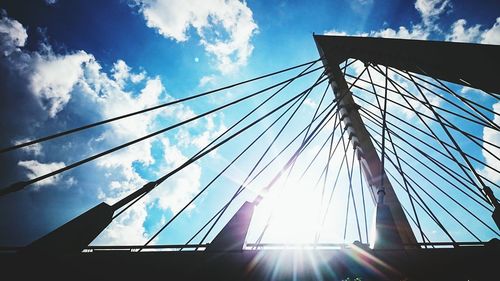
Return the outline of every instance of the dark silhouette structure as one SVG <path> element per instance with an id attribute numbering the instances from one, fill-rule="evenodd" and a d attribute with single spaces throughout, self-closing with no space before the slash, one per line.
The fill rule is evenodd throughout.
<path id="1" fill-rule="evenodd" d="M 499 101 L 500 83 L 497 70 L 500 59 L 500 46 L 427 41 L 314 35 L 323 66 L 313 69 L 314 62 L 301 65 L 309 67 L 296 76 L 276 85 L 285 87 L 295 79 L 319 69 L 324 71 L 311 87 L 226 138 L 216 139 L 181 166 L 156 181 L 149 183 L 113 205 L 102 203 L 43 237 L 22 248 L 4 248 L 0 258 L 4 274 L 50 276 L 69 278 L 111 278 L 142 279 L 159 276 L 171 279 L 198 280 L 338 280 L 360 278 L 364 280 L 491 280 L 498 276 L 497 264 L 500 259 L 499 240 L 472 242 L 457 242 L 415 189 L 418 185 L 404 173 L 403 158 L 396 153 L 404 148 L 395 146 L 396 130 L 390 127 L 388 116 L 395 118 L 387 107 L 389 93 L 399 92 L 405 101 L 413 97 L 408 93 L 402 93 L 407 87 L 397 87 L 398 80 L 387 73 L 397 73 L 411 82 L 422 97 L 412 96 L 430 111 L 424 114 L 409 102 L 405 107 L 416 115 L 443 148 L 441 153 L 458 165 L 453 171 L 424 151 L 419 152 L 428 159 L 422 165 L 435 164 L 449 178 L 466 183 L 459 190 L 490 212 L 498 229 L 491 228 L 490 223 L 475 217 L 498 236 L 499 218 L 499 204 L 490 186 L 494 184 L 476 170 L 473 157 L 460 147 L 451 130 L 461 133 L 472 140 L 477 138 L 447 120 L 442 112 L 451 110 L 433 105 L 423 93 L 431 88 L 429 80 L 418 82 L 420 75 L 435 79 L 434 85 L 465 104 L 470 110 L 467 120 L 499 131 L 499 127 L 485 115 L 498 113 L 488 111 L 475 102 L 457 94 L 441 80 L 478 89 Z M 232 201 L 246 188 L 244 182 L 224 207 L 204 226 L 214 223 L 199 244 L 171 245 L 147 245 L 167 226 L 169 222 L 144 245 L 132 246 L 88 246 L 108 226 L 110 222 L 172 175 L 212 151 L 285 106 L 303 102 L 312 89 L 326 81 L 335 94 L 332 103 L 321 112 L 320 105 L 305 132 L 303 141 L 283 167 L 283 171 L 291 167 L 310 142 L 334 115 L 336 127 L 343 127 L 341 141 L 346 132 L 345 160 L 349 144 L 354 152 L 352 163 L 357 159 L 366 187 L 375 206 L 375 223 L 376 238 L 371 247 L 362 241 L 337 247 L 323 247 L 319 244 L 296 246 L 300 249 L 269 247 L 262 243 L 247 243 L 246 237 L 255 206 L 265 199 L 259 196 L 252 202 L 245 202 L 209 244 L 202 243 Z M 415 206 L 419 206 L 450 238 L 451 242 L 431 242 L 422 229 Z M 360 105 L 360 97 L 353 93 L 360 81 L 370 85 L 367 89 L 375 96 L 380 116 Z M 404 183 L 398 183 L 407 194 L 414 212 L 414 217 L 401 203 L 393 184 L 399 178 L 389 175 L 386 163 L 392 164 Z M 81 127 L 39 140 L 45 141 L 119 119 L 170 105 L 170 103 Z M 345 71 L 350 61 L 362 61 L 365 70 L 355 77 Z M 2 190 L 2 196 L 25 188 L 39 179 L 16 183 Z M 449 139 L 444 141 L 424 122 L 430 118 Z M 385 78 L 385 86 L 377 85 L 369 75 L 370 68 Z M 87 159 L 39 178 L 48 177 L 97 158 Z M 380 141 L 374 135 L 367 122 L 381 126 Z M 281 175 L 281 170 L 264 190 L 269 190 Z M 104 153 L 100 157 L 141 140 L 137 140 Z M 185 123 L 181 123 L 146 136 L 153 136 Z M 1 153 L 20 148 L 24 144 L 2 149 Z M 351 186 L 353 171 L 347 166 Z M 366 70 L 371 81 L 361 78 Z M 242 101 L 260 92 L 224 105 Z M 207 92 L 184 100 L 211 94 Z M 358 223 L 359 238 L 363 237 Z M 241 82 L 253 82 L 261 77 Z M 444 153 L 453 148 L 454 153 Z M 354 195 L 350 186 L 354 205 Z"/>

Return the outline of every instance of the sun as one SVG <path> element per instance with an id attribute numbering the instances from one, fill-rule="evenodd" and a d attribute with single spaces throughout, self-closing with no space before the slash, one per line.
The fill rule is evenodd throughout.
<path id="1" fill-rule="evenodd" d="M 272 243 L 298 245 L 299 244 L 311 244 L 316 242 L 318 235 L 321 230 L 322 214 L 325 210 L 321 210 L 320 198 L 321 194 L 316 190 L 312 189 L 313 185 L 293 184 L 288 183 L 286 188 L 282 188 L 278 190 L 272 191 L 264 197 L 260 204 L 256 208 L 253 217 L 249 235 L 247 238 L 247 243 L 256 243 L 262 235 L 260 243 Z M 264 230 L 264 235 L 261 234 Z"/>

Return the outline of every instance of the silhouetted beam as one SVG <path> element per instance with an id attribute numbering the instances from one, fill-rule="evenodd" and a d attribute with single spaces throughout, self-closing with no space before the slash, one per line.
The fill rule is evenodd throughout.
<path id="1" fill-rule="evenodd" d="M 86 247 L 108 226 L 112 219 L 114 208 L 106 203 L 101 203 L 91 209 L 44 236 L 36 240 L 20 250 L 20 253 L 24 255 L 42 254 L 47 255 L 54 255 L 75 253 L 79 253 Z"/>
<path id="2" fill-rule="evenodd" d="M 485 192 L 488 198 L 494 207 L 495 208 L 492 214 L 492 217 L 496 224 L 499 229 L 500 229 L 500 203 L 499 203 L 490 187 L 487 186 L 485 189 Z"/>
<path id="3" fill-rule="evenodd" d="M 42 237 L 34 241 L 19 251 L 25 254 L 58 254 L 79 253 L 86 247 L 112 222 L 115 212 L 135 200 L 140 199 L 142 195 L 153 189 L 157 184 L 154 182 L 149 182 L 139 189 L 112 205 L 111 206 L 105 203 L 101 203 L 89 210 Z"/>
<path id="4" fill-rule="evenodd" d="M 206 251 L 239 251 L 243 250 L 248 230 L 252 217 L 254 210 L 255 205 L 249 202 L 245 202 L 213 240 L 206 249 Z"/>
<path id="5" fill-rule="evenodd" d="M 500 80 L 497 72 L 500 61 L 500 45 L 490 45 L 433 41 L 393 39 L 362 37 L 331 36 L 314 35 L 317 44 L 321 45 L 325 55 L 334 54 L 339 59 L 338 64 L 348 58 L 354 58 L 366 62 L 389 66 L 425 75 L 455 83 L 480 89 L 489 92 L 500 93 Z"/>

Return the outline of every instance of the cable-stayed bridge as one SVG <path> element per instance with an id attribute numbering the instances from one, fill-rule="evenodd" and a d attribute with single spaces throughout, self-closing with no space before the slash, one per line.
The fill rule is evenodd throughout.
<path id="1" fill-rule="evenodd" d="M 313 36 L 319 52 L 319 59 L 212 90 L 180 99 L 1 149 L 0 153 L 6 153 L 39 143 L 48 142 L 117 121 L 216 95 L 225 91 L 243 88 L 245 93 L 194 116 L 34 178 L 16 182 L 0 190 L 2 197 L 31 188 L 38 182 L 73 169 L 144 141 L 189 125 L 205 117 L 227 111 L 237 115 L 237 120 L 183 163 L 112 204 L 102 203 L 24 247 L 3 247 L 0 256 L 7 272 L 25 274 L 27 267 L 43 275 L 70 276 L 148 277 L 160 275 L 174 279 L 304 279 L 421 280 L 446 279 L 481 280 L 495 277 L 499 254 L 500 207 L 495 195 L 499 193 L 499 142 L 485 137 L 485 132 L 500 134 L 500 113 L 482 103 L 481 96 L 499 103 L 500 83 L 497 70 L 500 59 L 500 46 L 426 41 L 329 36 Z M 156 189 L 165 188 L 171 178 L 187 167 L 229 146 L 224 164 L 190 201 L 156 230 L 143 245 L 91 245 L 92 241 L 116 219 Z M 156 243 L 195 202 L 197 207 L 211 212 L 207 220 L 181 244 L 160 244 Z M 224 195 L 216 210 L 203 209 L 203 196 L 219 193 Z M 236 166 L 244 174 L 221 192 L 218 185 Z M 468 95 L 462 88 L 472 89 Z"/>

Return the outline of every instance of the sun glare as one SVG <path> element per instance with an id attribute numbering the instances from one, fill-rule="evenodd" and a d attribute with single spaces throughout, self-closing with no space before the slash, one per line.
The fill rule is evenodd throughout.
<path id="1" fill-rule="evenodd" d="M 248 242 L 250 243 L 259 242 L 265 243 L 302 244 L 309 244 L 314 243 L 321 229 L 322 213 L 320 199 L 321 194 L 316 190 L 309 188 L 304 185 L 292 184 L 288 183 L 287 188 L 283 188 L 277 191 L 273 191 L 267 195 L 257 207 L 256 206 L 251 228 L 253 232 Z M 263 229 L 265 229 L 264 235 L 261 234 Z M 260 235 L 262 240 L 258 241 Z M 312 184 L 307 186 L 312 188 Z"/>

